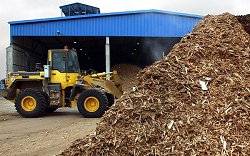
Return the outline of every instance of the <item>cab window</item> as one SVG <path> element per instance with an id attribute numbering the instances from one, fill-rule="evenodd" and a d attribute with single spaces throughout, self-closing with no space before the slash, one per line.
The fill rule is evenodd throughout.
<path id="1" fill-rule="evenodd" d="M 66 59 L 65 52 L 53 52 L 52 57 L 53 61 L 52 59 L 52 68 L 53 70 L 57 70 L 61 72 L 66 72 Z"/>
<path id="2" fill-rule="evenodd" d="M 68 57 L 67 66 L 67 72 L 72 73 L 79 73 L 80 71 L 79 64 L 78 60 L 77 53 L 73 51 L 69 51 L 71 52 L 68 52 L 68 56 L 67 59 Z"/>

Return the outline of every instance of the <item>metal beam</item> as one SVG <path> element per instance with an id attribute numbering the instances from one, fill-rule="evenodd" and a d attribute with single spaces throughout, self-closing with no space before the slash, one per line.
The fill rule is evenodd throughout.
<path id="1" fill-rule="evenodd" d="M 106 37 L 105 53 L 106 65 L 106 73 L 110 73 L 110 42 L 109 37 Z M 107 79 L 109 79 L 109 75 L 108 74 Z"/>

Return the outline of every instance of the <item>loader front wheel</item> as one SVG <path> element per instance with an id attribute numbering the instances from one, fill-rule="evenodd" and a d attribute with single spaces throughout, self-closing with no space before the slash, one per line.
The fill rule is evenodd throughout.
<path id="1" fill-rule="evenodd" d="M 114 95 L 107 93 L 106 94 L 106 95 L 108 99 L 108 106 L 110 107 L 114 104 L 115 100 L 115 99 Z"/>
<path id="2" fill-rule="evenodd" d="M 29 89 L 31 88 L 23 90 L 19 93 L 15 101 L 15 106 L 17 111 L 21 116 L 29 118 L 38 117 L 42 116 L 45 112 L 46 106 L 47 108 L 47 103 L 45 97 L 44 97 L 42 92 L 34 89 Z"/>
<path id="3" fill-rule="evenodd" d="M 91 118 L 97 118 L 102 116 L 108 108 L 108 99 L 106 95 L 102 92 L 96 89 L 90 89 L 86 90 L 82 93 L 80 95 L 77 102 L 77 106 L 79 111 L 84 117 Z"/>

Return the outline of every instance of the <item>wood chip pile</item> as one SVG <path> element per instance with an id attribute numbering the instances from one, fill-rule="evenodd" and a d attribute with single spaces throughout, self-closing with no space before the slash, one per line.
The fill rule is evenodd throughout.
<path id="1" fill-rule="evenodd" d="M 237 16 L 237 17 L 239 21 L 243 26 L 246 32 L 250 34 L 250 14 L 243 16 Z"/>
<path id="2" fill-rule="evenodd" d="M 118 73 L 121 79 L 123 84 L 122 83 L 122 88 L 124 92 L 128 92 L 132 87 L 136 86 L 138 82 L 137 77 L 137 75 L 142 68 L 139 67 L 135 65 L 129 64 L 117 64 L 112 67 L 112 70 L 114 70 L 118 71 Z"/>
<path id="3" fill-rule="evenodd" d="M 102 118 L 95 132 L 86 138 L 75 141 L 71 147 L 63 152 L 62 155 L 90 155 L 95 156 L 99 155 L 118 156 L 137 155 L 135 156 L 147 155 L 151 156 L 166 155 L 250 155 L 250 41 L 250 36 L 244 29 L 235 16 L 225 12 L 224 14 L 215 16 L 207 16 L 198 24 L 193 32 L 187 35 L 175 46 L 167 57 L 142 70 L 138 76 L 139 82 L 137 89 L 123 96 Z"/>

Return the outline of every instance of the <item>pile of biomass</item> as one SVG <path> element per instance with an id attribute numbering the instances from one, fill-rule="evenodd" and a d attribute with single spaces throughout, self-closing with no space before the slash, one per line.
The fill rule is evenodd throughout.
<path id="1" fill-rule="evenodd" d="M 243 26 L 246 32 L 250 34 L 250 14 L 242 16 L 237 16 L 237 17 L 239 21 Z"/>
<path id="2" fill-rule="evenodd" d="M 235 16 L 227 13 L 217 16 L 207 16 L 198 24 L 193 32 L 187 35 L 175 46 L 167 57 L 142 70 L 139 75 L 139 83 L 136 90 L 127 94 L 120 100 L 104 115 L 95 132 L 84 139 L 75 141 L 71 147 L 63 152 L 62 155 L 127 155 L 221 155 L 250 155 L 250 36 L 244 29 Z"/>
<path id="3" fill-rule="evenodd" d="M 136 86 L 138 82 L 137 79 L 137 75 L 141 69 L 141 68 L 135 65 L 129 64 L 117 64 L 112 67 L 112 70 L 114 70 L 118 71 L 118 73 L 121 79 L 122 83 L 122 88 L 124 92 L 128 92 L 132 87 Z"/>

